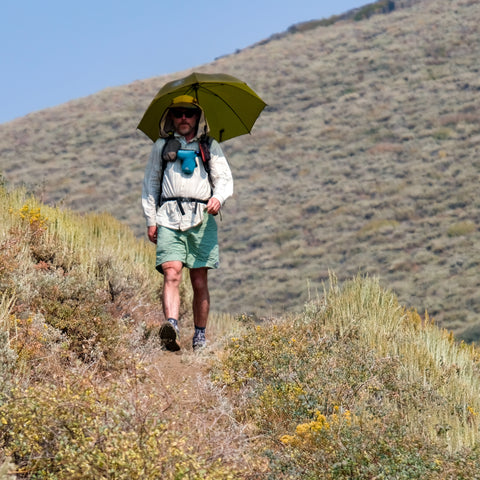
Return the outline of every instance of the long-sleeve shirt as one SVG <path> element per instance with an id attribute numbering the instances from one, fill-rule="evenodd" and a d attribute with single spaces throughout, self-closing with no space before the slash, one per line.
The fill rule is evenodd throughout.
<path id="1" fill-rule="evenodd" d="M 206 201 L 212 196 L 218 199 L 222 205 L 233 193 L 233 180 L 230 168 L 223 152 L 217 141 L 213 140 L 210 147 L 211 158 L 209 162 L 211 185 L 199 154 L 196 158 L 197 166 L 191 175 L 183 174 L 181 167 L 181 162 L 178 158 L 175 162 L 168 162 L 165 169 L 161 191 L 163 198 L 191 198 Z M 194 202 L 182 202 L 183 214 L 176 201 L 160 202 L 160 186 L 162 163 L 161 156 L 165 140 L 161 138 L 154 142 L 145 172 L 142 194 L 142 205 L 147 226 L 159 225 L 178 230 L 184 231 L 198 225 L 202 222 L 206 204 Z M 176 134 L 176 138 L 181 142 L 181 149 L 199 151 L 197 137 L 188 143 L 184 137 Z"/>

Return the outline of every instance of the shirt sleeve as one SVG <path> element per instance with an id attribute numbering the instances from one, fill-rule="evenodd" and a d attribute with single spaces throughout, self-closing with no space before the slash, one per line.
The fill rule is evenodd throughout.
<path id="1" fill-rule="evenodd" d="M 210 174 L 213 186 L 213 197 L 217 198 L 220 202 L 222 206 L 228 198 L 233 195 L 233 179 L 230 167 L 221 147 L 216 140 L 213 140 L 210 149 L 211 158 L 210 163 Z"/>
<path id="2" fill-rule="evenodd" d="M 160 192 L 161 154 L 164 140 L 157 140 L 152 148 L 145 171 L 142 192 L 142 206 L 147 225 L 147 227 L 156 225 L 156 214 Z"/>

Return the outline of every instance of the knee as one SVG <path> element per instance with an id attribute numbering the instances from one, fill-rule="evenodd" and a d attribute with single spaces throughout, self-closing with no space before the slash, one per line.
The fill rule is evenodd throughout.
<path id="1" fill-rule="evenodd" d="M 180 284 L 182 277 L 182 269 L 181 267 L 169 265 L 169 266 L 166 265 L 162 267 L 164 275 L 164 281 L 165 283 L 174 284 Z"/>
<path id="2" fill-rule="evenodd" d="M 206 292 L 208 292 L 208 285 L 206 281 L 201 280 L 197 279 L 197 280 L 191 282 L 194 295 L 195 294 L 200 294 Z"/>
<path id="3" fill-rule="evenodd" d="M 201 270 L 199 271 L 191 271 L 190 279 L 191 279 L 192 288 L 195 293 L 204 291 L 208 291 L 208 279 L 206 269 L 205 271 Z"/>

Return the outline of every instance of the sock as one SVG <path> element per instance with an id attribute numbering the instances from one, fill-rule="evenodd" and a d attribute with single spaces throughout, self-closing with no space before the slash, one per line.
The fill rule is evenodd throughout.
<path id="1" fill-rule="evenodd" d="M 199 327 L 195 326 L 195 334 L 200 333 L 205 333 L 205 327 Z"/>
<path id="2" fill-rule="evenodd" d="M 173 318 L 168 318 L 167 321 L 172 324 L 172 325 L 177 326 L 178 324 L 177 320 Z"/>

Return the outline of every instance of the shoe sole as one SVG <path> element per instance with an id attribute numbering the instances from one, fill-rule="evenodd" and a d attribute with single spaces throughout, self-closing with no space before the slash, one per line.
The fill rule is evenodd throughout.
<path id="1" fill-rule="evenodd" d="M 167 322 L 161 326 L 159 334 L 162 345 L 169 351 L 175 352 L 180 350 L 180 346 L 177 342 L 177 333 L 173 325 Z"/>

